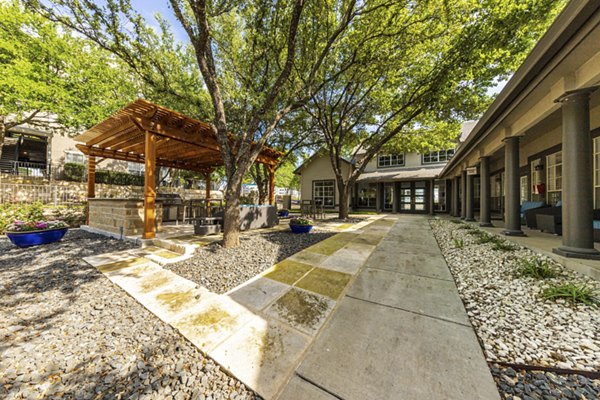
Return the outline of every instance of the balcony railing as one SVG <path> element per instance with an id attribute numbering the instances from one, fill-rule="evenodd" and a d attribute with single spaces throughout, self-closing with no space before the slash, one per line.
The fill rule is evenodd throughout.
<path id="1" fill-rule="evenodd" d="M 12 161 L 8 161 L 0 161 L 0 172 L 15 175 L 31 177 L 48 177 L 50 172 L 50 168 L 47 164 L 43 163 L 30 162 Z"/>

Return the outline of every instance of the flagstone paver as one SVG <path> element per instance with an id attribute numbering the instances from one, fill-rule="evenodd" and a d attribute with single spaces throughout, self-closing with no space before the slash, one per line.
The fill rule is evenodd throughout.
<path id="1" fill-rule="evenodd" d="M 190 235 L 181 235 L 156 241 L 146 248 L 92 257 L 84 260 L 97 268 L 159 318 L 170 324 L 202 351 L 266 399 L 274 398 L 289 379 L 301 357 L 336 307 L 337 299 L 345 292 L 362 265 L 376 247 L 373 243 L 379 242 L 394 224 L 394 220 L 374 217 L 351 226 L 347 230 L 308 248 L 277 264 L 270 269 L 225 294 L 219 295 L 162 267 L 171 260 L 187 254 L 195 247 L 204 245 L 213 240 Z M 333 229 L 344 229 L 344 224 L 334 224 Z M 369 235 L 366 240 L 358 240 L 365 235 Z"/>

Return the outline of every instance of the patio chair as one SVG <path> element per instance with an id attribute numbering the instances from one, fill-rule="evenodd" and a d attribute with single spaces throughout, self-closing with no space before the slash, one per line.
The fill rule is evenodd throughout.
<path id="1" fill-rule="evenodd" d="M 529 228 L 533 229 L 537 229 L 537 225 L 536 214 L 541 210 L 552 207 L 544 202 L 524 202 L 521 208 L 521 216 L 522 222 Z"/>
<path id="2" fill-rule="evenodd" d="M 562 207 L 563 206 L 559 205 L 554 207 L 548 207 L 537 211 L 535 215 L 536 220 L 537 228 L 544 232 L 550 233 L 558 235 L 562 235 Z"/>

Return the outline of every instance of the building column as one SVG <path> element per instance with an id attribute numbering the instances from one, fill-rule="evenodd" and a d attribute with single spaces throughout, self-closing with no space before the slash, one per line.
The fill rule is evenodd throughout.
<path id="1" fill-rule="evenodd" d="M 600 253 L 594 248 L 593 233 L 593 145 L 590 132 L 590 121 L 589 102 L 590 94 L 597 88 L 591 88 L 568 93 L 557 100 L 562 103 L 562 158 L 563 162 L 562 171 L 562 246 L 552 250 L 557 254 L 568 257 L 589 258 L 600 258 Z"/>
<path id="2" fill-rule="evenodd" d="M 393 182 L 392 185 L 393 185 L 392 208 L 392 212 L 394 213 L 398 213 L 399 193 L 399 186 L 398 182 Z"/>
<path id="3" fill-rule="evenodd" d="M 466 184 L 465 207 L 465 221 L 475 221 L 474 216 L 474 192 L 473 194 L 474 186 L 474 175 L 466 175 Z"/>
<path id="4" fill-rule="evenodd" d="M 459 201 L 459 179 L 460 178 L 456 177 L 452 179 L 452 190 L 451 197 L 452 195 L 451 215 L 454 217 L 458 217 L 459 215 L 458 205 Z"/>
<path id="5" fill-rule="evenodd" d="M 435 181 L 436 180 L 432 179 L 430 181 L 430 185 L 429 204 L 429 213 L 430 215 L 434 215 L 435 214 L 434 207 L 435 206 L 434 199 L 434 195 Z"/>
<path id="6" fill-rule="evenodd" d="M 505 230 L 503 233 L 508 236 L 526 236 L 521 229 L 520 206 L 520 180 L 519 157 L 519 144 L 520 140 L 518 136 L 513 136 L 505 139 L 505 175 L 506 181 L 505 186 L 506 190 L 505 195 Z"/>
<path id="7" fill-rule="evenodd" d="M 384 210 L 384 184 L 380 182 L 381 183 L 377 183 L 377 188 L 376 205 L 377 212 L 383 212 Z"/>
<path id="8" fill-rule="evenodd" d="M 155 237 L 156 233 L 155 209 L 156 195 L 156 181 L 155 177 L 156 157 L 156 136 L 148 131 L 145 131 L 145 168 L 144 191 L 144 226 L 143 239 L 150 239 Z"/>
<path id="9" fill-rule="evenodd" d="M 488 156 L 480 158 L 480 226 L 484 227 L 488 227 L 493 226 L 491 222 L 491 209 L 490 211 L 491 201 L 490 164 L 490 160 Z"/>
<path id="10" fill-rule="evenodd" d="M 460 180 L 461 184 L 460 205 L 460 218 L 465 220 L 466 216 L 466 189 L 467 173 L 465 169 L 461 174 L 461 178 Z"/>

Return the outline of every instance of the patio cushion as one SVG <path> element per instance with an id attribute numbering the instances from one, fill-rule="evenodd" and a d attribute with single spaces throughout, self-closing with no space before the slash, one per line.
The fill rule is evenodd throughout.
<path id="1" fill-rule="evenodd" d="M 531 202 L 533 201 L 528 201 L 526 202 L 525 202 L 521 205 L 520 214 L 523 219 L 525 212 L 525 211 L 538 208 L 545 206 L 545 204 L 543 201 Z"/>

